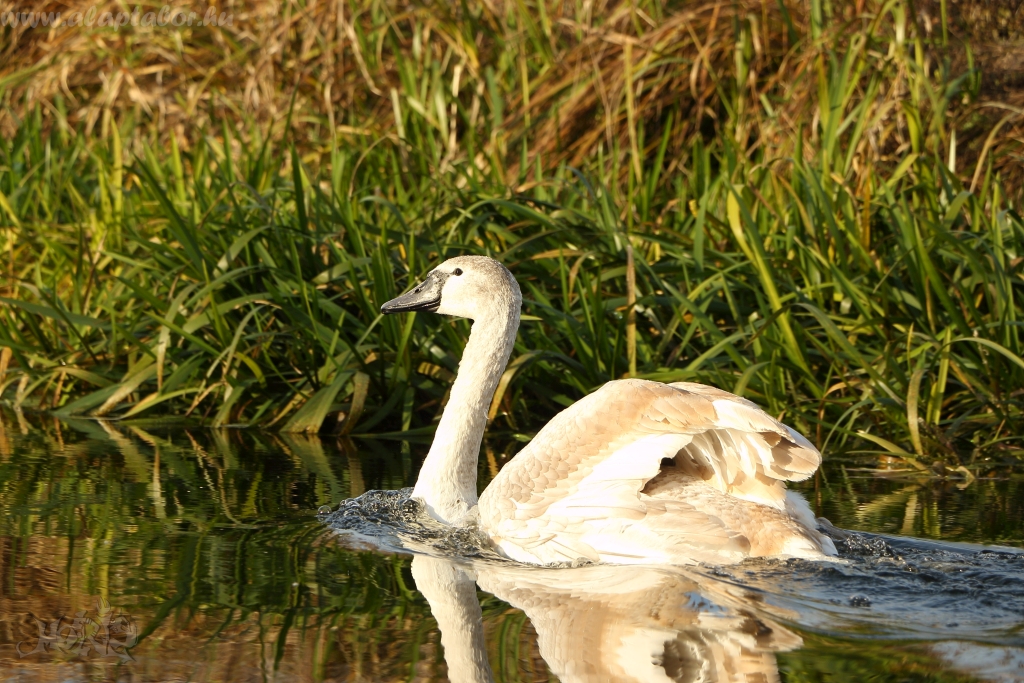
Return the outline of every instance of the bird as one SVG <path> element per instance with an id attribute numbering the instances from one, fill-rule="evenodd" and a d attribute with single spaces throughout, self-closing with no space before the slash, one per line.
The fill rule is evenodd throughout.
<path id="1" fill-rule="evenodd" d="M 478 460 L 490 403 L 513 350 L 521 317 L 522 294 L 514 275 L 497 260 L 482 255 L 464 255 L 444 260 L 410 291 L 382 305 L 382 314 L 423 311 L 472 320 L 471 331 L 444 409 L 411 494 L 434 520 L 452 526 L 475 526 L 499 554 L 519 562 L 538 565 L 594 563 L 623 564 L 733 564 L 751 557 L 826 558 L 837 554 L 833 541 L 821 531 L 807 501 L 785 484 L 810 478 L 821 464 L 821 454 L 805 437 L 763 411 L 755 403 L 711 386 L 687 382 L 663 383 L 631 377 L 610 381 L 554 416 L 497 474 L 478 498 L 477 491 Z"/>

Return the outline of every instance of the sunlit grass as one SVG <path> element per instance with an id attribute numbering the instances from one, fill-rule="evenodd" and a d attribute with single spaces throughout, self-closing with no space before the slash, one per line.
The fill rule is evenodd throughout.
<path id="1" fill-rule="evenodd" d="M 487 253 L 507 263 L 523 285 L 526 314 L 512 362 L 492 406 L 491 431 L 526 437 L 556 411 L 611 379 L 628 376 L 705 382 L 745 395 L 809 436 L 824 450 L 855 447 L 885 451 L 917 466 L 935 460 L 969 465 L 1018 452 L 1024 371 L 1020 331 L 1020 253 L 1024 227 L 991 153 L 975 155 L 968 169 L 956 151 L 956 132 L 970 121 L 951 114 L 971 96 L 975 75 L 949 74 L 907 20 L 903 3 L 853 21 L 783 21 L 774 2 L 771 28 L 728 5 L 731 43 L 713 43 L 714 60 L 701 62 L 691 48 L 713 32 L 707 9 L 684 15 L 650 2 L 652 27 L 616 14 L 603 26 L 631 31 L 638 42 L 616 43 L 587 77 L 554 85 L 555 66 L 586 44 L 509 10 L 509 26 L 525 26 L 515 39 L 478 20 L 507 51 L 498 72 L 437 51 L 409 51 L 396 35 L 389 68 L 401 78 L 390 95 L 393 132 L 364 136 L 319 119 L 322 137 L 310 143 L 310 118 L 296 109 L 275 123 L 240 127 L 213 114 L 195 130 L 187 150 L 127 112 L 100 133 L 46 123 L 41 106 L 22 112 L 13 137 L 0 141 L 0 219 L 5 267 L 0 318 L 0 396 L 15 405 L 97 417 L 186 416 L 212 426 L 243 424 L 295 431 L 427 435 L 440 410 L 470 327 L 426 314 L 381 318 L 378 307 L 449 255 Z M 287 132 L 301 119 L 305 138 L 293 146 Z M 467 32 L 478 19 L 463 17 L 452 24 Z M 532 79 L 517 81 L 516 54 Z M 599 90 L 617 103 L 590 101 Z M 786 37 L 769 48 L 766 35 Z"/>

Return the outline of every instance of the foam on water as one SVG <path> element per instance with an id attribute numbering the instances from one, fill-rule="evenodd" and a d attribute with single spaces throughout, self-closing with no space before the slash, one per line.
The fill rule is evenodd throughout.
<path id="1" fill-rule="evenodd" d="M 397 490 L 369 491 L 356 498 L 344 500 L 335 511 L 321 512 L 317 515 L 328 527 L 342 535 L 391 552 L 414 552 L 445 557 L 483 559 L 508 562 L 492 549 L 486 536 L 475 526 L 456 527 L 440 523 L 428 515 L 422 503 L 411 498 L 412 487 Z"/>
<path id="2" fill-rule="evenodd" d="M 718 578 L 763 591 L 773 603 L 798 612 L 800 625 L 833 634 L 854 632 L 877 637 L 943 639 L 968 639 L 1007 645 L 1024 645 L 1024 553 L 1013 549 L 938 542 L 844 531 L 835 541 L 841 559 L 832 563 L 801 560 L 754 560 L 708 572 Z"/>

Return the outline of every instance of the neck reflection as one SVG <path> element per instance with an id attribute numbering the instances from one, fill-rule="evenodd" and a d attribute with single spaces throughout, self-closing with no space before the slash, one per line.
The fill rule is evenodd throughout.
<path id="1" fill-rule="evenodd" d="M 780 680 L 775 653 L 801 647 L 801 638 L 764 615 L 756 596 L 738 587 L 709 581 L 684 569 L 605 565 L 552 569 L 478 563 L 471 565 L 434 557 L 416 556 L 411 565 L 418 589 L 425 595 L 440 628 L 450 680 L 454 683 L 484 683 L 494 680 L 486 656 L 484 630 L 476 586 L 526 613 L 537 633 L 540 654 L 562 683 L 595 683 L 599 681 L 733 681 L 768 682 Z"/>

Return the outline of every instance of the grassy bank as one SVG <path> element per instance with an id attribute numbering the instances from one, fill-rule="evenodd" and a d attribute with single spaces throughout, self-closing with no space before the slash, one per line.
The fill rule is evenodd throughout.
<path id="1" fill-rule="evenodd" d="M 1002 132 L 1017 119 L 1011 110 L 995 133 L 978 133 L 978 72 L 956 73 L 940 48 L 941 32 L 924 32 L 902 2 L 835 17 L 815 2 L 807 17 L 779 3 L 730 3 L 681 12 L 653 2 L 609 13 L 603 21 L 546 23 L 542 12 L 510 9 L 502 24 L 480 7 L 430 27 L 404 15 L 379 31 L 378 55 L 399 78 L 394 88 L 334 117 L 311 114 L 294 95 L 275 121 L 243 124 L 211 103 L 181 140 L 134 110 L 112 110 L 93 130 L 62 101 L 7 110 L 16 127 L 0 144 L 0 226 L 6 273 L 0 318 L 0 396 L 10 403 L 64 414 L 122 418 L 185 416 L 215 426 L 244 423 L 289 431 L 341 430 L 351 434 L 429 435 L 456 367 L 469 324 L 426 315 L 381 319 L 378 306 L 450 255 L 484 252 L 505 261 L 523 284 L 526 315 L 512 363 L 492 405 L 492 431 L 527 436 L 552 414 L 609 379 L 626 376 L 707 382 L 749 397 L 808 435 L 824 450 L 859 447 L 894 455 L 907 463 L 979 466 L 1018 455 L 1024 366 L 1021 338 L 1019 193 L 1001 170 L 1014 156 Z M 592 68 L 573 72 L 570 57 L 589 51 Z M 447 49 L 436 49 L 427 29 L 444 34 Z M 975 141 L 966 161 L 956 140 Z"/>

